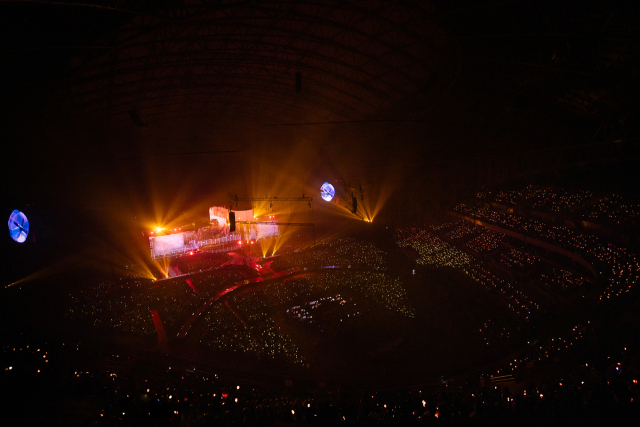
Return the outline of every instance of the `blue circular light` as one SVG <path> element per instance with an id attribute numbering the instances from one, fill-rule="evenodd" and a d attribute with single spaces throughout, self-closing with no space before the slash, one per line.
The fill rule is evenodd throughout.
<path id="1" fill-rule="evenodd" d="M 17 210 L 13 210 L 9 218 L 8 224 L 11 237 L 17 242 L 20 243 L 24 243 L 28 235 L 29 229 L 29 222 L 26 216 L 21 212 Z"/>
<path id="2" fill-rule="evenodd" d="M 335 189 L 330 183 L 326 182 L 321 186 L 321 195 L 322 199 L 328 202 L 331 201 L 335 194 Z"/>

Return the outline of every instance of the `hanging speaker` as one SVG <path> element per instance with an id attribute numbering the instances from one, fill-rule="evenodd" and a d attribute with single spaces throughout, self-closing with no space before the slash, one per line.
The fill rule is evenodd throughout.
<path id="1" fill-rule="evenodd" d="M 354 213 L 354 215 L 357 211 L 357 198 L 356 196 L 352 196 L 352 213 Z"/>
<path id="2" fill-rule="evenodd" d="M 236 228 L 235 216 L 235 212 L 230 211 L 229 214 L 229 222 L 230 232 L 235 232 Z"/>
<path id="3" fill-rule="evenodd" d="M 301 93 L 302 81 L 302 76 L 301 71 L 297 71 L 295 75 L 295 81 L 296 85 L 295 88 L 296 94 L 300 94 Z"/>

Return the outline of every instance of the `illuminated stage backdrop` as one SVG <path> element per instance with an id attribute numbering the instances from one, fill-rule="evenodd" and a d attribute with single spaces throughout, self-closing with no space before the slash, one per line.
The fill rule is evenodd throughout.
<path id="1" fill-rule="evenodd" d="M 234 243 L 241 239 L 248 240 L 257 240 L 279 236 L 279 226 L 271 221 L 267 224 L 239 224 L 237 231 L 233 233 L 229 233 L 228 220 L 229 209 L 222 207 L 209 207 L 210 226 L 198 228 L 197 230 L 184 231 L 179 233 L 151 236 L 149 238 L 152 259 L 167 257 L 179 256 L 194 250 L 225 245 Z M 251 210 L 235 211 L 237 222 L 251 222 L 255 221 L 252 208 Z"/>
<path id="2" fill-rule="evenodd" d="M 155 258 L 169 256 L 173 254 L 179 254 L 183 253 L 187 250 L 184 240 L 184 233 L 180 233 L 150 237 L 151 258 Z"/>
<path id="3" fill-rule="evenodd" d="M 256 240 L 275 236 L 279 235 L 279 229 L 278 225 L 272 224 L 255 224 L 251 225 L 247 224 L 241 224 L 240 228 L 245 235 L 245 238 Z M 210 221 L 216 220 L 221 224 L 227 225 L 228 214 L 230 210 L 223 207 L 213 207 L 209 208 Z M 233 210 L 236 222 L 251 222 L 255 221 L 253 208 L 249 210 Z M 272 219 L 268 222 L 274 222 Z"/>
<path id="4" fill-rule="evenodd" d="M 229 209 L 222 207 L 210 207 L 209 210 L 210 219 L 212 222 L 217 219 L 219 226 L 227 226 Z"/>

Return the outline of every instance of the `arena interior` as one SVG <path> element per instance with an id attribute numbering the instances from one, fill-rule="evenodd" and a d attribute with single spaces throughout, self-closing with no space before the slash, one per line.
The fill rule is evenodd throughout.
<path id="1" fill-rule="evenodd" d="M 635 65 L 640 46 L 640 11 L 638 2 L 476 0 L 386 1 L 95 0 L 0 1 L 2 192 L 0 203 L 9 228 L 2 239 L 1 425 L 287 426 L 292 425 L 634 425 L 640 414 L 640 183 L 639 81 Z"/>

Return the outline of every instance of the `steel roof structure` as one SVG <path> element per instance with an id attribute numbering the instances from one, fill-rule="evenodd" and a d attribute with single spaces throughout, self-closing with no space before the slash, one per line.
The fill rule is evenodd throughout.
<path id="1" fill-rule="evenodd" d="M 3 0 L 3 51 L 7 57 L 5 90 L 17 86 L 38 87 L 48 94 L 49 111 L 79 118 L 88 125 L 112 129 L 131 122 L 130 111 L 134 109 L 144 123 L 186 117 L 209 117 L 226 122 L 267 124 L 372 120 L 392 117 L 419 118 L 452 88 L 463 88 L 470 103 L 490 103 L 490 108 L 509 114 L 530 114 L 529 110 L 555 108 L 589 119 L 622 137 L 637 108 L 638 5 L 632 2 L 415 1 L 302 1 L 170 0 L 162 2 L 143 2 L 131 0 L 82 2 Z M 301 94 L 295 91 L 297 72 L 301 77 Z"/>
<path id="2" fill-rule="evenodd" d="M 455 160 L 463 173 L 470 165 L 456 161 L 462 157 L 477 159 L 488 171 L 477 176 L 497 176 L 489 171 L 508 162 L 514 168 L 535 158 L 531 171 L 551 157 L 570 157 L 576 147 L 594 158 L 602 157 L 612 147 L 638 145 L 639 91 L 637 66 L 640 35 L 640 6 L 639 2 L 480 0 L 354 0 L 350 1 L 178 0 L 147 2 L 133 0 L 50 1 L 46 0 L 1 0 L 0 5 L 2 117 L 17 141 L 36 123 L 41 134 L 65 140 L 66 136 L 86 132 L 62 149 L 37 145 L 63 155 L 89 149 L 97 157 L 147 159 L 178 154 L 238 150 L 243 140 L 290 150 L 284 141 L 297 140 L 348 160 L 350 169 L 382 170 L 389 158 L 406 170 Z M 506 153 L 517 157 L 493 161 Z M 218 136 L 220 143 L 211 143 L 210 134 Z M 83 161 L 85 154 L 77 154 L 74 162 Z"/>
<path id="3" fill-rule="evenodd" d="M 143 121 L 163 120 L 174 117 L 203 116 L 262 123 L 287 123 L 356 120 L 372 118 L 418 92 L 444 80 L 449 84 L 459 63 L 458 46 L 452 34 L 435 21 L 435 7 L 424 2 L 302 2 L 298 1 L 256 2 L 220 1 L 177 5 L 148 14 L 138 14 L 125 24 L 95 41 L 82 57 L 74 59 L 55 102 L 73 114 L 82 116 L 93 125 L 111 125 L 130 122 L 129 111 L 134 107 Z M 301 94 L 295 91 L 296 72 L 301 74 Z"/>

